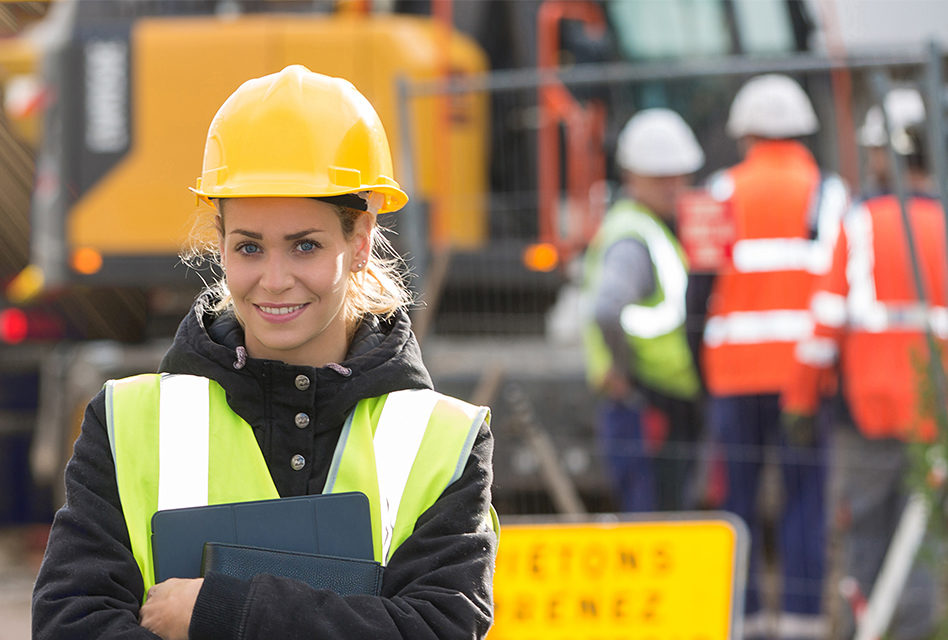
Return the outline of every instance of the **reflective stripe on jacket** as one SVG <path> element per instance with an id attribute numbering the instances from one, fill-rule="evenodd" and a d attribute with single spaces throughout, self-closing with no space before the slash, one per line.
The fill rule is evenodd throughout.
<path id="1" fill-rule="evenodd" d="M 128 529 L 132 550 L 143 576 L 146 592 L 153 583 L 150 519 L 157 510 L 233 502 L 279 498 L 251 426 L 230 409 L 223 390 L 215 381 L 193 375 L 145 374 L 106 383 L 107 422 L 120 500 Z M 489 410 L 428 390 L 403 390 L 359 401 L 345 424 L 337 444 L 324 493 L 361 491 L 369 497 L 376 559 L 386 565 L 393 552 L 412 533 L 417 518 L 461 475 L 482 422 L 489 421 Z M 495 513 L 485 514 L 485 523 L 499 531 Z"/>
<path id="2" fill-rule="evenodd" d="M 924 334 L 929 327 L 945 353 L 948 336 L 948 312 L 944 269 L 946 258 L 944 218 L 937 200 L 920 196 L 909 200 L 908 211 L 929 306 L 918 301 L 898 200 L 892 196 L 879 196 L 854 207 L 845 218 L 830 270 L 821 280 L 810 302 L 816 325 L 812 334 L 797 346 L 795 374 L 782 399 L 786 410 L 812 415 L 839 360 L 845 395 L 856 425 L 866 437 L 931 438 L 934 434 L 933 419 L 919 411 L 925 396 L 922 381 L 927 375 L 928 352 Z"/>
<path id="3" fill-rule="evenodd" d="M 779 393 L 787 381 L 795 343 L 812 332 L 812 320 L 808 311 L 809 298 L 817 275 L 827 271 L 840 220 L 848 204 L 848 191 L 839 176 L 831 175 L 823 178 L 810 152 L 800 143 L 788 140 L 770 140 L 754 143 L 743 162 L 727 171 L 709 185 L 712 195 L 731 202 L 735 226 L 735 241 L 730 262 L 716 275 L 703 339 L 702 366 L 709 391 L 718 395 Z"/>
<path id="4" fill-rule="evenodd" d="M 680 398 L 695 398 L 701 386 L 685 334 L 686 310 L 687 268 L 684 253 L 677 239 L 661 221 L 640 204 L 629 200 L 621 200 L 611 208 L 586 252 L 585 275 L 587 297 L 593 298 L 598 287 L 602 258 L 606 250 L 616 242 L 629 238 L 640 240 L 647 248 L 652 262 L 656 290 L 639 304 L 630 304 L 622 309 L 620 323 L 628 339 L 631 354 L 634 359 L 632 368 L 638 381 L 652 389 Z M 612 357 L 598 326 L 592 318 L 591 303 L 584 334 L 588 378 L 593 388 L 598 388 L 611 364 Z"/>

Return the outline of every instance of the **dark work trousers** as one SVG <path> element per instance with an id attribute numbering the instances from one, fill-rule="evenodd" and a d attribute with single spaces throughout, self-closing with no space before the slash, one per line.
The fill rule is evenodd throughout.
<path id="1" fill-rule="evenodd" d="M 697 402 L 673 398 L 644 389 L 635 402 L 623 403 L 604 399 L 600 406 L 598 432 L 603 455 L 619 509 L 625 512 L 636 512 L 693 509 L 695 489 L 692 484 L 701 425 Z"/>
<path id="2" fill-rule="evenodd" d="M 826 467 L 825 428 L 818 430 L 817 441 L 811 446 L 789 445 L 780 427 L 778 395 L 749 395 L 745 396 L 711 396 L 709 406 L 709 428 L 725 463 L 727 487 L 723 508 L 736 514 L 745 521 L 752 536 L 745 605 L 745 613 L 750 616 L 760 610 L 761 604 L 758 588 L 762 549 L 762 521 L 757 507 L 762 468 L 769 452 L 779 465 L 782 482 L 782 509 L 777 520 L 777 547 L 782 575 L 782 613 L 816 616 L 820 613 L 825 557 L 825 513 L 824 498 Z"/>

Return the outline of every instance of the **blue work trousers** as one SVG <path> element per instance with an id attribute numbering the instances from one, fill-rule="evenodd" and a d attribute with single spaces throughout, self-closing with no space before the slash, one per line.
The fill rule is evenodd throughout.
<path id="1" fill-rule="evenodd" d="M 618 508 L 625 512 L 637 512 L 680 510 L 694 508 L 693 472 L 697 456 L 697 442 L 702 426 L 696 402 L 667 397 L 647 390 L 637 403 L 625 403 L 604 399 L 600 404 L 598 432 L 602 451 Z"/>
<path id="2" fill-rule="evenodd" d="M 825 514 L 824 497 L 826 470 L 825 434 L 820 432 L 813 446 L 798 446 L 787 443 L 780 426 L 779 396 L 769 395 L 712 396 L 709 405 L 709 428 L 725 463 L 727 487 L 723 508 L 736 514 L 746 522 L 751 535 L 751 547 L 744 613 L 750 615 L 759 611 L 762 605 L 758 588 L 761 565 L 763 527 L 758 500 L 762 468 L 768 456 L 779 463 L 782 482 L 782 509 L 776 523 L 778 561 L 782 571 L 782 613 L 816 615 L 820 613 L 825 557 Z"/>

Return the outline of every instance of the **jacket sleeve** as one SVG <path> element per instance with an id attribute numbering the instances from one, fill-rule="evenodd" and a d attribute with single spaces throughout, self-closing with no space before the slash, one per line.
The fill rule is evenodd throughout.
<path id="1" fill-rule="evenodd" d="M 272 576 L 258 576 L 248 582 L 211 573 L 205 580 L 192 617 L 189 637 L 193 640 L 293 638 L 375 640 L 410 638 L 414 640 L 442 640 L 484 638 L 492 622 L 492 585 L 497 536 L 485 522 L 491 497 L 493 439 L 486 422 L 480 430 L 462 476 L 420 517 L 412 534 L 399 546 L 385 569 L 381 596 L 340 596 L 328 590 L 315 590 L 300 582 Z"/>
<path id="2" fill-rule="evenodd" d="M 138 614 L 144 591 L 141 573 L 131 551 L 127 530 L 118 495 L 114 467 L 106 430 L 104 393 L 99 393 L 87 407 L 79 436 L 65 474 L 66 502 L 55 516 L 44 558 L 34 587 L 32 605 L 33 640 L 80 639 L 153 639 L 158 637 L 139 625 Z"/>
<path id="3" fill-rule="evenodd" d="M 612 357 L 612 362 L 632 380 L 634 375 L 632 357 L 626 332 L 622 325 L 621 318 L 623 309 L 629 305 L 639 303 L 656 291 L 656 284 L 651 257 L 646 244 L 634 238 L 623 238 L 606 249 L 603 257 L 602 272 L 594 301 L 594 317 Z"/>
<path id="4" fill-rule="evenodd" d="M 844 227 L 836 238 L 830 270 L 820 278 L 811 299 L 810 309 L 814 324 L 812 334 L 799 342 L 795 350 L 795 358 L 788 385 L 783 392 L 781 404 L 785 411 L 803 415 L 814 415 L 818 409 L 820 398 L 833 392 L 837 384 L 836 371 L 847 323 L 847 299 L 849 288 L 847 277 L 849 243 Z"/>

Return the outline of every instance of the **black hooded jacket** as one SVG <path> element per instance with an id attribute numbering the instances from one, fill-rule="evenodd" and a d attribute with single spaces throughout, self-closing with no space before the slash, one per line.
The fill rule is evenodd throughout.
<path id="1" fill-rule="evenodd" d="M 293 580 L 263 575 L 248 582 L 211 573 L 205 580 L 191 617 L 190 638 L 194 639 L 423 639 L 482 638 L 492 620 L 491 586 L 497 540 L 482 524 L 490 501 L 492 438 L 487 424 L 482 425 L 463 473 L 418 520 L 413 534 L 396 550 L 385 569 L 381 596 L 339 596 L 328 590 L 316 590 Z M 229 406 L 252 426 L 279 494 L 285 497 L 322 492 L 338 437 L 347 415 L 359 400 L 402 389 L 432 387 L 406 313 L 400 312 L 388 322 L 369 317 L 357 331 L 344 362 L 317 368 L 246 358 L 241 327 L 227 314 L 214 320 L 197 305 L 181 324 L 172 346 L 159 367 L 162 372 L 194 374 L 214 379 L 225 389 Z M 142 577 L 133 556 L 118 494 L 106 428 L 104 393 L 100 392 L 87 407 L 81 433 L 66 471 L 66 504 L 55 517 L 45 557 L 33 593 L 33 640 L 102 638 L 156 638 L 138 624 L 138 611 L 144 595 Z M 311 418 L 307 427 L 297 428 L 294 417 L 302 411 Z M 296 472 L 289 463 L 296 454 L 305 457 L 305 466 Z"/>

